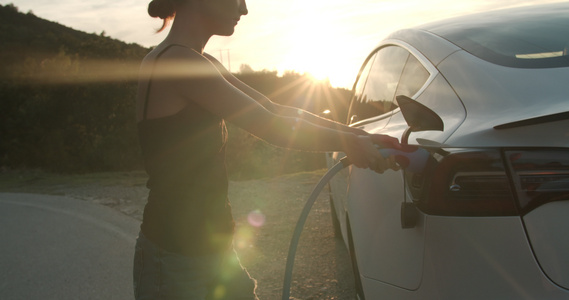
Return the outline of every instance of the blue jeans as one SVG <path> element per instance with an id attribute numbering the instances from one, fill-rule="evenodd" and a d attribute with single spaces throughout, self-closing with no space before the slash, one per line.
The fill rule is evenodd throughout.
<path id="1" fill-rule="evenodd" d="M 190 257 L 166 251 L 160 248 L 144 237 L 141 232 L 136 242 L 133 273 L 135 300 L 230 300 L 244 299 L 251 300 L 258 299 L 255 294 L 256 282 L 241 265 L 234 249 L 225 254 Z"/>

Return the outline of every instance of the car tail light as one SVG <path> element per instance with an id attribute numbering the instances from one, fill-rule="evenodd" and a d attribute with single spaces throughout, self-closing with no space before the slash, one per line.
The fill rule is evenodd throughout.
<path id="1" fill-rule="evenodd" d="M 511 168 L 513 181 L 522 214 L 526 213 L 545 203 L 556 201 L 569 200 L 569 150 L 565 149 L 551 149 L 549 150 L 523 150 L 517 151 L 511 150 L 505 151 L 505 156 Z"/>
<path id="2" fill-rule="evenodd" d="M 420 195 L 417 203 L 419 208 L 426 213 L 436 215 L 459 216 L 492 216 L 517 215 L 518 211 L 510 183 L 501 154 L 498 150 L 467 150 L 462 151 L 454 149 L 454 152 L 443 155 L 436 155 L 427 171 L 422 175 L 412 174 L 414 182 L 407 187 L 412 190 L 420 187 L 421 192 L 415 191 L 414 195 Z M 417 182 L 422 180 L 422 184 Z"/>

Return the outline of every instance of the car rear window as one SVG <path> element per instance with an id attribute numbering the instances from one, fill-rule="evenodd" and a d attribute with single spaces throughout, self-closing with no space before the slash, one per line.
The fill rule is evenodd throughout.
<path id="1" fill-rule="evenodd" d="M 446 39 L 474 55 L 487 61 L 504 66 L 520 68 L 552 68 L 569 66 L 569 2 L 560 4 L 544 5 L 496 11 L 457 18 L 428 25 L 423 28 Z"/>

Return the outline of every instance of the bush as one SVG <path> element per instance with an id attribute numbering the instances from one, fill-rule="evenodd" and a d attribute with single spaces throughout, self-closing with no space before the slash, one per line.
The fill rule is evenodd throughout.
<path id="1" fill-rule="evenodd" d="M 227 158 L 226 160 L 230 179 L 235 180 L 242 180 L 266 177 L 270 177 L 283 174 L 320 169 L 326 167 L 324 153 L 303 152 L 280 148 L 274 146 L 253 136 L 241 129 L 229 124 L 228 127 L 229 136 L 227 144 Z"/>

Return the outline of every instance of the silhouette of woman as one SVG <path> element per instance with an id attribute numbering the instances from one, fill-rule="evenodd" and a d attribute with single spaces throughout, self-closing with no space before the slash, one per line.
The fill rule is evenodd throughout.
<path id="1" fill-rule="evenodd" d="M 299 109 L 277 104 L 237 79 L 214 58 L 203 51 L 205 46 L 212 35 L 231 36 L 240 18 L 248 13 L 245 0 L 153 0 L 148 7 L 149 14 L 164 20 L 161 31 L 172 21 L 172 26 L 166 38 L 146 56 L 141 65 L 137 104 L 137 116 L 140 142 L 148 178 L 149 194 L 135 251 L 134 284 L 136 299 L 257 299 L 255 293 L 256 283 L 241 265 L 232 247 L 234 224 L 227 195 L 228 183 L 225 166 L 226 121 L 231 123 L 276 146 L 313 151 L 344 151 L 355 166 L 382 172 L 389 168 L 399 169 L 392 158 L 383 159 L 373 144 L 399 148 L 397 139 L 382 135 L 371 135 L 361 130 L 328 120 Z"/>

